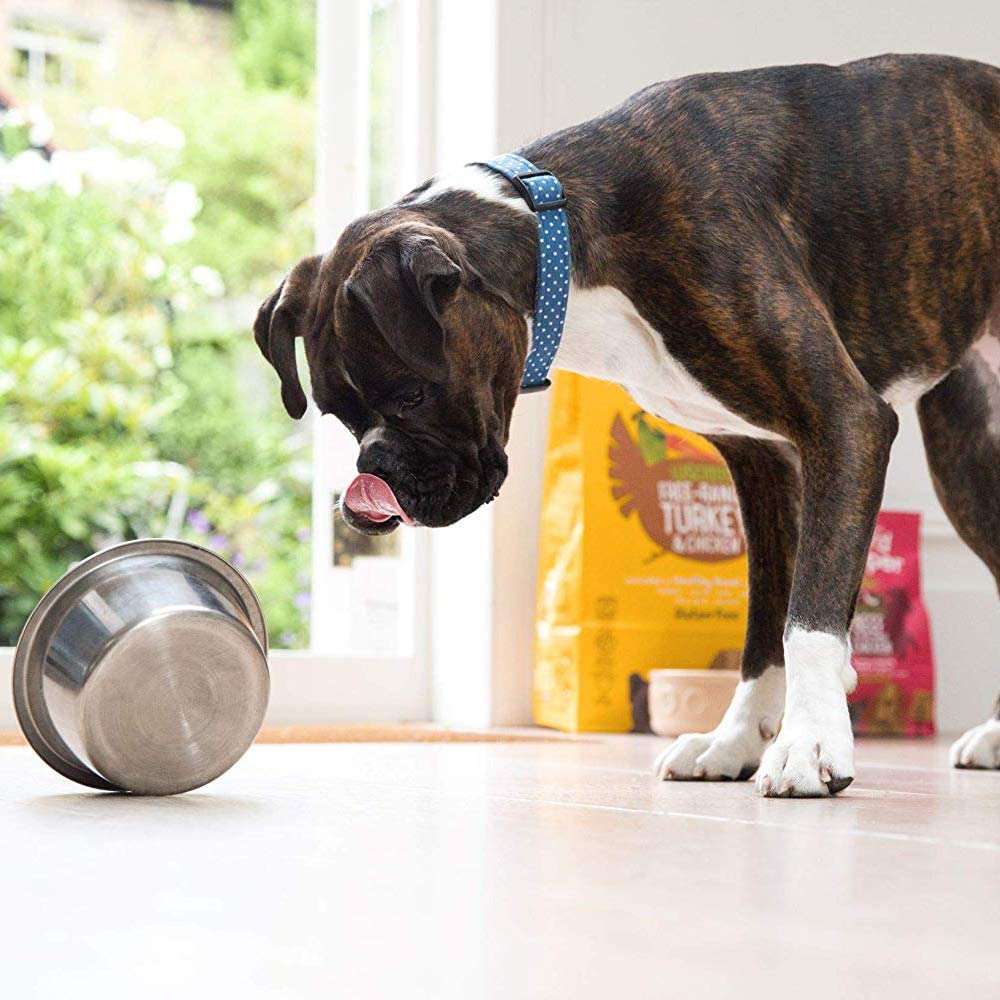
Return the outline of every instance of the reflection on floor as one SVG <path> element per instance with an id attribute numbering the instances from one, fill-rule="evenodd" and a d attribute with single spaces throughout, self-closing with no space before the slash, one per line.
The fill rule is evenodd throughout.
<path id="1" fill-rule="evenodd" d="M 5 996 L 206 997 L 463 998 L 586 998 L 996 996 L 1000 853 L 1000 774 L 949 771 L 943 744 L 862 743 L 856 783 L 835 801 L 758 800 L 749 784 L 656 784 L 647 770 L 659 741 L 642 737 L 601 737 L 578 741 L 257 746 L 227 775 L 206 789 L 170 800 L 90 794 L 53 774 L 24 747 L 0 749 L 0 822 L 5 842 L 0 978 Z"/>

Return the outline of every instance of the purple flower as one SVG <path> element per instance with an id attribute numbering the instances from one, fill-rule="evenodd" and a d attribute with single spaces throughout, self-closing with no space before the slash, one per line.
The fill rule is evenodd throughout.
<path id="1" fill-rule="evenodd" d="M 241 570 L 245 568 L 246 564 L 246 560 L 242 553 L 236 551 L 231 557 L 231 562 L 234 567 Z"/>
<path id="2" fill-rule="evenodd" d="M 304 544 L 309 542 L 311 538 L 311 530 L 308 528 L 298 528 L 295 533 L 295 537 L 299 542 Z"/>
<path id="3" fill-rule="evenodd" d="M 211 525 L 205 514 L 200 510 L 196 509 L 189 512 L 186 519 L 189 526 L 197 532 L 201 534 L 207 534 L 211 527 Z"/>
<path id="4" fill-rule="evenodd" d="M 207 543 L 208 547 L 217 552 L 221 552 L 226 547 L 227 541 L 224 535 L 216 533 L 210 536 Z"/>
<path id="5" fill-rule="evenodd" d="M 311 594 L 307 591 L 299 591 L 294 595 L 293 604 L 299 611 L 304 612 L 310 608 L 311 602 Z"/>

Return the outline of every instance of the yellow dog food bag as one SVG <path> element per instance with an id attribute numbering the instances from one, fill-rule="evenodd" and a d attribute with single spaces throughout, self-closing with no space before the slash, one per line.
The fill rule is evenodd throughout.
<path id="1" fill-rule="evenodd" d="M 639 713 L 633 718 L 631 691 L 642 691 L 635 700 L 645 702 L 645 681 L 651 669 L 737 667 L 746 625 L 747 585 L 746 547 L 735 490 L 722 457 L 706 440 L 646 413 L 617 385 L 561 372 L 555 377 L 543 493 L 533 703 L 537 723 L 568 731 L 626 731 L 641 727 Z"/>

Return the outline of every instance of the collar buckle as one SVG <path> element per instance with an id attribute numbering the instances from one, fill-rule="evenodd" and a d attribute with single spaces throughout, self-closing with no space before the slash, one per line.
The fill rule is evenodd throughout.
<path id="1" fill-rule="evenodd" d="M 509 180 L 528 205 L 531 210 L 536 213 L 566 207 L 567 201 L 565 195 L 557 199 L 545 201 L 538 201 L 532 188 L 524 183 L 525 180 L 541 177 L 549 177 L 555 179 L 551 171 L 545 170 L 537 170 L 509 175 Z"/>
<path id="2" fill-rule="evenodd" d="M 533 394 L 531 393 L 541 392 L 549 388 L 552 385 L 550 379 L 546 378 L 539 382 L 526 385 L 522 384 L 519 391 L 519 395 Z"/>

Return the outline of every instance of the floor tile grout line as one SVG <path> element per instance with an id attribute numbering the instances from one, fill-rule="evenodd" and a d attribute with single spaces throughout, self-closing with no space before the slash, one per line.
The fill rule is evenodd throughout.
<path id="1" fill-rule="evenodd" d="M 570 808 L 618 812 L 644 816 L 695 820 L 818 833 L 834 833 L 859 837 L 915 843 L 937 846 L 959 846 L 964 848 L 1000 852 L 1000 844 L 976 841 L 951 841 L 938 837 L 892 832 L 884 832 L 783 823 L 775 821 L 716 816 L 675 811 L 652 811 L 620 806 L 527 799 L 509 796 L 488 796 L 495 799 Z"/>

